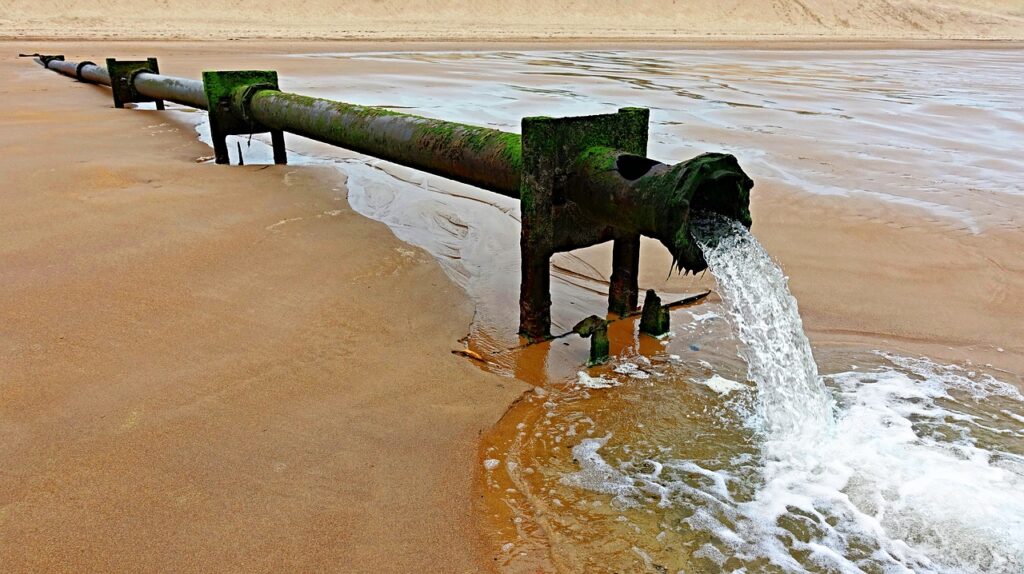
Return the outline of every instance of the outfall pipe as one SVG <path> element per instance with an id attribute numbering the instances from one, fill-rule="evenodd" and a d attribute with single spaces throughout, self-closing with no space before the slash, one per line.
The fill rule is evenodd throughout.
<path id="1" fill-rule="evenodd" d="M 182 105 L 206 110 L 208 106 L 202 81 L 145 72 L 133 75 L 133 87 L 138 93 L 155 99 L 169 101 Z M 88 62 L 76 62 L 52 59 L 48 61 L 36 57 L 37 62 L 47 68 L 69 77 L 97 84 L 111 86 L 111 80 L 107 68 Z"/>
<path id="2" fill-rule="evenodd" d="M 234 107 L 268 129 L 289 132 L 486 189 L 513 198 L 519 198 L 522 164 L 522 142 L 518 134 L 262 88 L 239 90 L 234 97 Z M 565 195 L 595 222 L 658 239 L 669 249 L 681 269 L 697 271 L 707 268 L 701 253 L 689 234 L 691 211 L 709 210 L 750 225 L 749 192 L 753 183 L 730 154 L 707 154 L 673 165 L 603 147 L 594 147 L 584 152 L 568 170 Z M 132 77 L 133 87 L 142 95 L 201 109 L 209 109 L 203 82 L 140 71 Z M 63 75 L 110 86 L 108 70 L 92 63 L 36 58 L 40 64 Z"/>
<path id="3" fill-rule="evenodd" d="M 670 252 L 679 269 L 692 272 L 703 271 L 707 266 L 703 254 L 690 235 L 690 221 L 695 212 L 713 212 L 738 221 L 748 227 L 752 224 L 749 208 L 749 194 L 754 182 L 743 172 L 734 156 L 720 153 L 706 153 L 686 161 L 671 165 L 604 147 L 593 147 L 582 154 L 571 168 L 565 191 L 567 198 L 581 206 L 588 216 L 598 222 L 623 230 L 658 239 Z"/>

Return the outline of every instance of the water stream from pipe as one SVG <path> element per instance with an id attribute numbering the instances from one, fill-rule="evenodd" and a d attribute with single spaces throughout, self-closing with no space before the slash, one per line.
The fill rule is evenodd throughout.
<path id="1" fill-rule="evenodd" d="M 717 311 L 690 312 L 690 324 L 673 324 L 701 354 L 690 357 L 676 355 L 669 340 L 664 351 L 621 357 L 606 370 L 581 373 L 566 389 L 529 396 L 507 415 L 509 442 L 495 445 L 486 464 L 489 488 L 503 492 L 510 516 L 494 515 L 515 525 L 515 533 L 507 532 L 505 571 L 522 572 L 550 569 L 562 572 L 1024 572 L 1024 399 L 1016 388 L 980 371 L 882 352 L 828 359 L 849 369 L 821 376 L 785 275 L 752 234 L 739 223 L 708 217 L 693 228 L 723 300 Z M 737 346 L 713 346 L 733 336 Z"/>
<path id="2" fill-rule="evenodd" d="M 832 432 L 834 403 L 818 372 L 809 341 L 804 331 L 796 300 L 789 291 L 786 277 L 754 236 L 739 223 L 710 214 L 695 220 L 692 231 L 717 282 L 719 292 L 727 306 L 731 320 L 742 344 L 742 355 L 748 366 L 748 378 L 758 384 L 757 423 L 768 437 L 780 439 L 817 438 Z"/>

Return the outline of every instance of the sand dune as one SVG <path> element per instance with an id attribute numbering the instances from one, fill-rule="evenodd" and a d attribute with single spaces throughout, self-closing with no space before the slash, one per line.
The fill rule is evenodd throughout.
<path id="1" fill-rule="evenodd" d="M 1017 0 L 648 0 L 637 2 L 602 0 L 522 0 L 518 2 L 429 0 L 305 0 L 255 1 L 229 0 L 213 3 L 202 0 L 109 0 L 92 2 L 57 0 L 9 0 L 0 18 L 0 37 L 196 38 L 251 37 L 318 38 L 489 38 L 574 37 L 727 39 L 794 38 L 882 39 L 1024 39 L 1024 2 Z"/>

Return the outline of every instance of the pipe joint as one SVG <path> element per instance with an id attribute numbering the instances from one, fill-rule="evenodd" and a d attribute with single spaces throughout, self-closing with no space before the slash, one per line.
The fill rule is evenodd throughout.
<path id="1" fill-rule="evenodd" d="M 139 92 L 135 85 L 138 77 L 143 73 L 152 74 L 159 74 L 159 66 L 156 58 L 149 58 L 145 60 L 118 60 L 114 58 L 108 58 L 106 62 L 115 108 L 123 108 L 127 104 L 147 102 L 155 102 L 157 109 L 165 109 L 162 99 L 149 97 Z"/>
<path id="2" fill-rule="evenodd" d="M 50 62 L 55 61 L 65 61 L 65 55 L 41 55 L 38 57 L 42 64 L 45 68 L 49 68 Z"/>
<path id="3" fill-rule="evenodd" d="M 87 60 L 79 63 L 76 67 L 75 73 L 78 81 L 85 83 L 91 83 L 83 75 L 83 71 L 86 66 L 93 66 L 97 65 L 93 62 Z"/>

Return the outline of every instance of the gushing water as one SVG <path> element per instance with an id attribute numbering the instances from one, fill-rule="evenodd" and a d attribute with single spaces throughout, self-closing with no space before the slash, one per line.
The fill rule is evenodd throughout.
<path id="1" fill-rule="evenodd" d="M 697 223 L 694 234 L 715 277 L 729 324 L 711 319 L 717 312 L 692 313 L 690 324 L 673 323 L 694 356 L 627 356 L 596 378 L 583 372 L 574 386 L 561 393 L 532 395 L 520 405 L 525 412 L 542 411 L 522 418 L 508 447 L 504 466 L 487 467 L 493 490 L 505 493 L 508 507 L 526 509 L 513 520 L 518 532 L 507 544 L 510 565 L 533 544 L 524 518 L 535 521 L 561 571 L 616 572 L 844 572 L 1019 573 L 1024 567 L 1024 398 L 1016 388 L 975 370 L 881 352 L 857 355 L 858 366 L 821 376 L 784 274 L 754 237 L 739 224 L 710 217 Z M 710 341 L 736 340 L 751 384 L 727 380 L 743 372 L 730 347 L 717 349 Z M 512 482 L 497 480 L 503 471 Z"/>
<path id="2" fill-rule="evenodd" d="M 757 404 L 758 423 L 769 438 L 782 438 L 797 435 L 819 435 L 830 432 L 834 425 L 834 403 L 820 376 L 798 312 L 797 302 L 788 290 L 787 279 L 755 237 L 739 223 L 719 216 L 707 215 L 696 221 L 693 227 L 695 236 L 716 279 L 719 292 L 726 303 L 733 323 L 743 347 L 741 352 L 748 365 L 748 377 L 757 384 L 759 396 Z"/>

